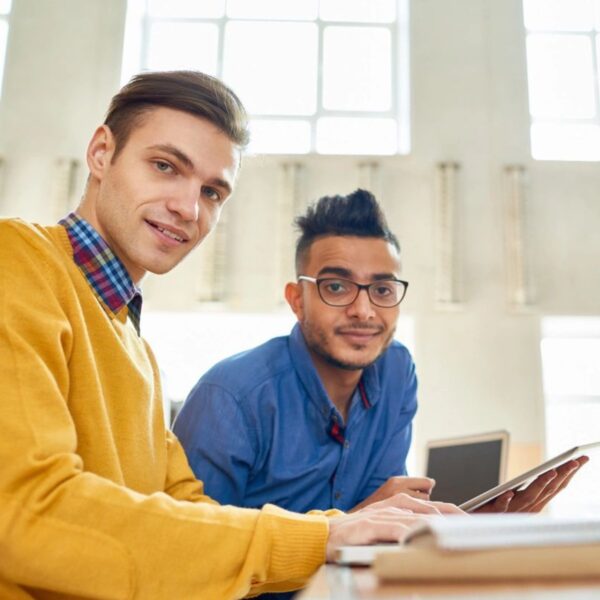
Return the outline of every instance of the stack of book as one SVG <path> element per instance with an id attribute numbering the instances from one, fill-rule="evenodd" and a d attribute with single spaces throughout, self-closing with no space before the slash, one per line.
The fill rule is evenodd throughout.
<path id="1" fill-rule="evenodd" d="M 563 578 L 600 577 L 600 518 L 556 518 L 529 514 L 487 515 L 434 517 L 416 526 L 410 533 L 402 545 L 388 546 L 381 550 L 373 552 L 375 573 L 383 580 L 440 580 L 455 581 L 501 579 Z"/>

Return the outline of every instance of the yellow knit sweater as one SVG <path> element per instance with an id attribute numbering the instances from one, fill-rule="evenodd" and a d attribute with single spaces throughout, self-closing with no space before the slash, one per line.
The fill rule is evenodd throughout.
<path id="1" fill-rule="evenodd" d="M 195 480 L 178 440 L 164 429 L 159 385 L 154 358 L 127 318 L 127 307 L 112 319 L 104 309 L 73 260 L 70 244 L 64 228 L 32 226 L 18 220 L 3 220 L 0 229 L 0 598 L 127 598 L 180 600 L 242 598 L 245 594 L 289 589 L 301 585 L 324 559 L 328 519 L 321 515 L 297 515 L 269 505 L 259 511 L 218 505 L 203 494 L 202 483 Z"/>

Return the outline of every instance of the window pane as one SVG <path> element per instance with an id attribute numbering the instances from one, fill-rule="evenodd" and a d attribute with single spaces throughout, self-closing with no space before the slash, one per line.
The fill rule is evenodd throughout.
<path id="1" fill-rule="evenodd" d="M 342 118 L 326 117 L 318 120 L 317 127 L 317 139 L 316 143 L 317 151 L 324 154 L 370 154 L 384 155 L 394 154 L 397 150 L 397 127 L 394 119 L 362 118 Z"/>
<path id="2" fill-rule="evenodd" d="M 529 84 L 530 112 L 537 117 L 590 118 L 595 116 L 594 73 L 592 58 L 592 48 L 588 36 L 535 34 L 527 37 L 528 80 Z"/>
<path id="3" fill-rule="evenodd" d="M 277 120 L 257 119 L 250 122 L 251 140 L 248 149 L 249 154 L 275 153 L 288 154 L 304 154 L 310 152 L 311 146 L 311 129 L 309 121 L 291 120 Z"/>
<path id="4" fill-rule="evenodd" d="M 223 358 L 253 347 L 266 341 L 272 337 L 288 334 L 295 321 L 292 314 L 266 313 L 262 314 L 222 312 L 156 312 L 148 311 L 144 316 L 142 328 L 143 336 L 151 344 L 165 379 L 164 383 L 167 396 L 176 401 L 184 400 L 201 375 Z"/>
<path id="5" fill-rule="evenodd" d="M 0 14 L 9 14 L 11 10 L 11 6 L 12 0 L 0 0 Z"/>
<path id="6" fill-rule="evenodd" d="M 230 22 L 226 28 L 224 63 L 224 80 L 237 92 L 250 114 L 291 114 L 306 115 L 313 114 L 316 108 L 317 52 L 318 31 L 315 24 L 301 23 Z"/>
<path id="7" fill-rule="evenodd" d="M 600 160 L 600 126 L 589 124 L 546 124 L 538 123 L 531 126 L 531 142 L 533 158 L 541 160 L 562 160 L 591 161 Z"/>
<path id="8" fill-rule="evenodd" d="M 148 14 L 152 17 L 181 18 L 218 18 L 224 15 L 225 0 L 157 0 L 148 0 Z"/>
<path id="9" fill-rule="evenodd" d="M 217 75 L 218 28 L 214 25 L 205 23 L 156 22 L 152 24 L 149 34 L 148 49 L 145 68 L 153 70 L 196 69 L 212 75 Z"/>
<path id="10" fill-rule="evenodd" d="M 551 338 L 542 340 L 541 346 L 543 370 L 544 390 L 547 395 L 575 395 L 600 396 L 600 338 L 578 339 Z"/>
<path id="11" fill-rule="evenodd" d="M 593 28 L 594 14 L 593 0 L 524 0 L 523 4 L 525 27 L 531 30 L 554 31 L 588 31 Z"/>
<path id="12" fill-rule="evenodd" d="M 320 15 L 322 20 L 339 21 L 362 22 L 393 22 L 396 17 L 396 0 L 321 0 L 320 7 Z"/>
<path id="13" fill-rule="evenodd" d="M 0 21 L 0 93 L 2 89 L 3 75 L 6 54 L 6 45 L 8 33 L 8 23 L 5 21 Z"/>
<path id="14" fill-rule="evenodd" d="M 546 409 L 546 437 L 547 457 L 554 456 L 574 446 L 598 440 L 598 423 L 600 419 L 600 401 L 580 402 L 566 402 L 552 403 L 551 399 L 547 398 Z M 597 515 L 600 508 L 600 462 L 596 453 L 582 470 L 569 484 L 568 493 L 560 494 L 552 500 L 549 507 L 551 514 L 558 514 Z"/>
<path id="15" fill-rule="evenodd" d="M 324 34 L 323 67 L 323 104 L 326 109 L 333 110 L 381 111 L 391 109 L 391 42 L 389 30 L 384 28 L 326 27 Z"/>
<path id="16" fill-rule="evenodd" d="M 599 99 L 600 97 L 600 34 L 596 36 L 596 57 L 597 75 L 597 79 L 599 87 L 598 91 Z"/>
<path id="17" fill-rule="evenodd" d="M 227 16 L 234 18 L 256 19 L 313 20 L 317 18 L 318 10 L 318 0 L 253 0 L 250 2 L 247 0 L 228 0 L 227 5 Z"/>

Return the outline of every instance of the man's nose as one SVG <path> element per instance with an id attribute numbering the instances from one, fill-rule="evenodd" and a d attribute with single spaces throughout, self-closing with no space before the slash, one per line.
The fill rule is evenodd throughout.
<path id="1" fill-rule="evenodd" d="M 353 303 L 349 305 L 347 311 L 350 316 L 364 320 L 371 318 L 375 315 L 375 311 L 371 302 L 366 288 L 361 288 Z"/>
<path id="2" fill-rule="evenodd" d="M 182 190 L 180 194 L 169 199 L 167 203 L 168 210 L 177 213 L 184 221 L 196 221 L 200 215 L 200 201 L 199 203 L 200 193 L 196 186 L 189 186 L 187 190 Z"/>

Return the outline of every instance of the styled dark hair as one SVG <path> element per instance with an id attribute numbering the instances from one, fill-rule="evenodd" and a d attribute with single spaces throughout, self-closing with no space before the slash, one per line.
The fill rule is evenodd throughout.
<path id="1" fill-rule="evenodd" d="M 249 141 L 248 121 L 246 112 L 241 102 L 234 92 L 219 80 L 204 73 L 193 71 L 167 71 L 165 72 L 146 72 L 135 75 L 112 99 L 104 122 L 111 130 L 115 138 L 115 158 L 126 143 L 133 129 L 141 124 L 144 114 L 156 107 L 165 107 L 186 112 L 205 119 L 216 126 L 234 143 L 243 148 Z"/>
<path id="2" fill-rule="evenodd" d="M 315 203 L 309 206 L 305 214 L 297 217 L 294 222 L 301 234 L 297 241 L 295 259 L 297 272 L 300 272 L 310 246 L 318 239 L 325 236 L 349 236 L 368 237 L 382 239 L 390 243 L 399 251 L 400 247 L 397 238 L 389 229 L 384 215 L 373 194 L 365 190 L 359 189 L 346 196 L 339 195 L 322 197 Z"/>

